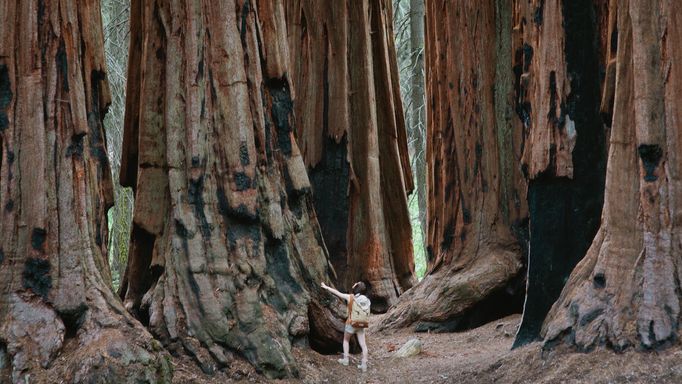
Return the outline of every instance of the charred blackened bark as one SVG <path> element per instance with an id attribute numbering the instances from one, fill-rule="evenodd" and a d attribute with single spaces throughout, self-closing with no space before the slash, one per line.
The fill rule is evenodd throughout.
<path id="1" fill-rule="evenodd" d="M 384 320 L 383 327 L 405 326 L 416 322 L 416 330 L 453 330 L 474 325 L 521 308 L 522 290 L 516 280 L 522 268 L 523 247 L 519 243 L 525 216 L 525 186 L 518 163 L 521 151 L 521 135 L 513 131 L 514 121 L 510 104 L 513 87 L 511 64 L 511 1 L 492 1 L 476 2 L 464 1 L 427 1 L 426 20 L 427 129 L 429 270 L 424 280 L 403 295 L 398 304 Z"/>
<path id="2" fill-rule="evenodd" d="M 397 296 L 414 284 L 414 264 L 406 193 L 412 190 L 412 176 L 409 167 L 405 126 L 400 96 L 392 28 L 391 2 L 386 0 L 352 2 L 336 1 L 293 0 L 286 2 L 291 65 L 295 91 L 296 130 L 302 153 L 309 171 L 321 228 L 340 284 L 347 289 L 357 280 L 369 282 L 373 311 L 383 312 L 396 301 Z"/>
<path id="3" fill-rule="evenodd" d="M 67 382 L 95 382 L 105 377 L 112 382 L 157 382 L 170 380 L 170 367 L 157 342 L 127 313 L 111 289 L 111 279 L 107 262 L 107 210 L 113 205 L 113 193 L 102 122 L 110 101 L 105 69 L 102 27 L 99 6 L 93 1 L 4 1 L 0 4 L 0 159 L 0 382 L 53 382 L 58 379 Z"/>
<path id="4" fill-rule="evenodd" d="M 682 22 L 675 3 L 665 1 L 613 1 L 609 8 L 617 14 L 617 47 L 613 106 L 605 109 L 613 110 L 602 224 L 584 259 L 575 268 L 560 296 L 548 315 L 541 331 L 547 347 L 562 342 L 586 351 L 603 344 L 619 351 L 630 347 L 649 349 L 663 347 L 679 341 L 681 243 L 680 238 L 680 166 L 680 96 L 682 89 L 681 57 L 682 53 Z"/>
<path id="5" fill-rule="evenodd" d="M 546 0 L 533 2 L 517 1 L 514 18 L 516 35 L 517 111 L 526 131 L 523 165 L 529 179 L 528 200 L 530 215 L 530 240 L 526 299 L 523 318 L 514 346 L 519 346 L 538 338 L 542 323 L 551 306 L 558 297 L 568 276 L 587 250 L 599 226 L 603 197 L 606 155 L 604 126 L 599 113 L 600 96 L 599 45 L 596 3 L 591 0 L 579 1 Z"/>
<path id="6" fill-rule="evenodd" d="M 328 294 L 320 292 L 319 283 L 334 278 L 313 208 L 310 183 L 294 136 L 293 93 L 288 76 L 290 72 L 283 2 L 235 0 L 229 6 L 217 1 L 138 1 L 132 2 L 131 23 L 132 32 L 131 52 L 124 145 L 125 168 L 121 172 L 121 184 L 134 186 L 136 199 L 133 236 L 128 267 L 121 292 L 126 308 L 146 322 L 151 330 L 171 352 L 191 354 L 206 373 L 229 364 L 238 353 L 269 377 L 296 376 L 297 367 L 292 355 L 292 344 L 308 342 L 321 350 L 340 345 L 343 326 Z"/>

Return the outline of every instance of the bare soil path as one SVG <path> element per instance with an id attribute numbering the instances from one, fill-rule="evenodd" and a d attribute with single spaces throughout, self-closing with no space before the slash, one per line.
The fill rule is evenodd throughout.
<path id="1" fill-rule="evenodd" d="M 343 367 L 336 361 L 341 355 L 321 355 L 305 349 L 296 350 L 296 354 L 301 366 L 300 378 L 296 380 L 268 380 L 257 374 L 244 362 L 237 362 L 229 369 L 211 376 L 204 375 L 186 361 L 176 361 L 176 383 L 213 383 L 236 382 L 267 383 L 330 383 L 334 384 L 377 383 L 538 383 L 546 384 L 563 383 L 682 383 L 682 349 L 679 345 L 659 352 L 638 352 L 632 349 L 621 354 L 599 349 L 588 354 L 565 351 L 542 352 L 540 342 L 512 351 L 510 349 L 521 316 L 513 315 L 466 332 L 433 334 L 415 333 L 408 329 L 390 333 L 378 333 L 371 327 L 368 332 L 368 343 L 370 350 L 369 372 L 363 373 L 355 367 L 359 362 L 359 355 L 353 355 L 351 366 Z M 406 358 L 395 358 L 393 352 L 412 337 L 422 340 L 423 352 L 418 356 Z M 372 322 L 378 323 L 378 315 Z"/>

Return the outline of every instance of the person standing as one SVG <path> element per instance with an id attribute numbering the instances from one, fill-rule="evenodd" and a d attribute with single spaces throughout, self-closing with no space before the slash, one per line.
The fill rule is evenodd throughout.
<path id="1" fill-rule="evenodd" d="M 362 359 L 361 364 L 357 366 L 365 373 L 367 369 L 368 351 L 365 334 L 365 330 L 368 326 L 371 302 L 368 297 L 365 296 L 366 286 L 363 282 L 356 282 L 351 289 L 353 293 L 349 294 L 342 293 L 324 283 L 320 284 L 323 288 L 346 302 L 348 306 L 348 316 L 345 326 L 343 344 L 343 358 L 337 361 L 346 367 L 349 363 L 349 342 L 352 335 L 356 335 L 362 351 Z"/>

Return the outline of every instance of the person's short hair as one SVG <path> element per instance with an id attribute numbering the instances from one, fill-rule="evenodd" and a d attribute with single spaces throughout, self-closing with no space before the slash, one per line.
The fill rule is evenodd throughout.
<path id="1" fill-rule="evenodd" d="M 352 286 L 352 290 L 354 294 L 360 294 L 364 295 L 366 291 L 366 286 L 364 282 L 360 281 L 358 281 Z"/>

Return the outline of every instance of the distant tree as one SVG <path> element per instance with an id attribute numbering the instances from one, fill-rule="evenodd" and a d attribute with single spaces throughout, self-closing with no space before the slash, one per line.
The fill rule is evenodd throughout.
<path id="1" fill-rule="evenodd" d="M 346 0 L 322 2 L 315 0 L 286 1 L 292 74 L 295 92 L 294 104 L 297 136 L 312 184 L 316 211 L 339 283 L 349 289 L 354 282 L 361 280 L 369 282 L 373 311 L 383 312 L 394 303 L 399 295 L 415 283 L 411 229 L 406 194 L 413 189 L 395 53 L 391 1 L 385 0 L 350 2 Z"/>
<path id="2" fill-rule="evenodd" d="M 98 382 L 105 376 L 109 382 L 161 382 L 170 380 L 170 367 L 149 334 L 127 313 L 111 289 L 111 280 L 107 259 L 108 227 L 106 213 L 113 203 L 113 189 L 102 122 L 110 101 L 105 65 L 101 16 L 98 3 L 90 1 L 18 1 L 2 0 L 0 6 L 0 161 L 0 382 L 82 382 Z"/>
<path id="3" fill-rule="evenodd" d="M 425 249 L 426 213 L 426 181 L 421 179 L 426 177 L 425 146 L 426 127 L 425 123 L 424 74 L 424 0 L 417 0 L 414 5 L 408 0 L 393 0 L 393 21 L 399 81 L 405 116 L 410 163 L 414 182 L 414 189 L 408 199 L 408 206 L 412 228 L 415 275 L 419 278 L 423 277 L 426 267 Z M 420 38 L 412 38 L 413 30 L 416 35 Z M 422 87 L 414 92 L 413 87 Z M 410 10 L 414 7 L 415 11 Z"/>
<path id="4" fill-rule="evenodd" d="M 417 197 L 419 212 L 419 220 L 422 240 L 426 240 L 427 216 L 427 181 L 426 150 L 425 146 L 426 128 L 424 61 L 424 20 L 425 16 L 424 7 L 424 0 L 410 0 L 409 16 L 410 36 L 410 62 L 409 71 L 411 75 L 410 88 L 410 102 L 409 109 L 411 139 L 413 155 L 413 171 L 415 175 L 415 189 Z"/>
<path id="5" fill-rule="evenodd" d="M 104 42 L 109 82 L 112 96 L 112 101 L 104 121 L 104 127 L 106 132 L 108 153 L 114 179 L 118 180 L 121 158 L 125 101 L 125 90 L 128 52 L 130 0 L 102 0 L 102 11 L 104 31 Z M 114 288 L 118 287 L 126 266 L 134 200 L 131 188 L 124 188 L 118 183 L 114 183 L 115 204 L 109 213 L 110 217 L 109 256 Z"/>
<path id="6" fill-rule="evenodd" d="M 230 363 L 237 352 L 268 377 L 296 376 L 298 367 L 292 354 L 292 344 L 307 342 L 319 350 L 340 346 L 344 323 L 329 309 L 331 297 L 321 292 L 320 283 L 334 277 L 314 211 L 308 174 L 294 136 L 295 124 L 283 1 L 234 0 L 228 7 L 224 2 L 186 0 L 173 2 L 134 0 L 131 6 L 131 34 L 121 183 L 135 189 L 135 207 L 130 254 L 120 293 L 127 309 L 136 315 L 171 352 L 190 354 L 206 373 Z"/>

